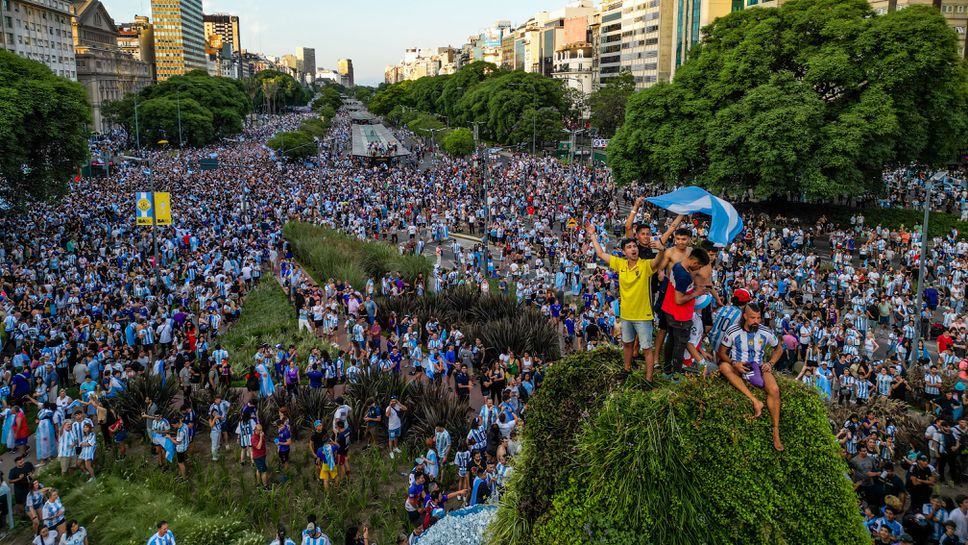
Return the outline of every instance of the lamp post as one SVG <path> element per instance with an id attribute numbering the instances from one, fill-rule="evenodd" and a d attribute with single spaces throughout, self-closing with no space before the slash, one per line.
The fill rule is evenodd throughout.
<path id="1" fill-rule="evenodd" d="M 477 121 L 473 121 L 475 146 L 477 148 L 482 167 L 482 182 L 484 193 L 485 221 L 482 237 L 484 244 L 484 271 L 487 276 L 487 269 L 489 261 L 489 232 L 490 214 L 488 177 L 489 173 L 488 166 L 488 155 L 487 150 L 481 151 L 479 140 L 479 125 L 483 122 Z"/>
<path id="2" fill-rule="evenodd" d="M 436 133 L 445 130 L 444 128 L 430 128 L 426 130 L 428 130 L 431 134 L 433 153 L 433 166 L 436 167 L 437 149 L 435 141 L 435 137 Z"/>
<path id="3" fill-rule="evenodd" d="M 934 183 L 943 181 L 948 171 L 938 171 L 927 179 L 925 185 L 925 199 L 919 255 L 919 269 L 915 303 L 916 321 L 915 334 L 909 356 L 913 365 L 919 362 L 918 346 L 921 340 L 923 323 L 922 318 L 922 303 L 926 270 L 928 227 Z"/>

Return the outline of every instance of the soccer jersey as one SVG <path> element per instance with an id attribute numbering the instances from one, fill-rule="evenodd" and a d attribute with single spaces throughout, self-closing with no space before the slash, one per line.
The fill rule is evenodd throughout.
<path id="1" fill-rule="evenodd" d="M 776 347 L 779 342 L 775 334 L 765 326 L 761 325 L 752 331 L 747 331 L 738 325 L 728 330 L 721 341 L 721 345 L 726 347 L 730 356 L 733 361 L 753 363 L 763 363 L 765 356 L 766 347 Z"/>
<path id="2" fill-rule="evenodd" d="M 653 273 L 650 260 L 639 259 L 634 267 L 630 268 L 628 260 L 612 255 L 609 261 L 609 268 L 618 273 L 620 292 L 620 312 L 622 320 L 639 321 L 653 319 L 653 312 L 651 304 L 651 277 Z"/>
<path id="3" fill-rule="evenodd" d="M 736 325 L 737 325 L 743 311 L 738 307 L 730 305 L 721 308 L 716 311 L 713 320 L 713 326 L 709 333 L 710 346 L 715 350 L 718 350 L 720 342 L 726 332 Z"/>

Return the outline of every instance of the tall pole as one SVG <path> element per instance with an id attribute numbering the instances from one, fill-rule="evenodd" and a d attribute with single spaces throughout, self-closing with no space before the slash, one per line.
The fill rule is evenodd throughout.
<path id="1" fill-rule="evenodd" d="M 137 95 L 135 92 L 134 97 L 134 105 L 136 137 L 136 144 L 138 149 L 141 150 L 140 137 L 140 132 L 138 112 L 138 104 Z"/>
<path id="2" fill-rule="evenodd" d="M 533 89 L 534 94 L 533 97 L 534 100 L 533 105 L 533 129 L 532 152 L 532 156 L 534 156 L 536 152 L 535 150 L 536 146 L 536 129 L 537 107 L 537 95 L 534 88 Z"/>
<path id="3" fill-rule="evenodd" d="M 180 112 L 180 94 L 176 97 L 177 119 L 178 124 L 179 146 L 179 151 L 183 147 L 182 128 Z"/>
<path id="4" fill-rule="evenodd" d="M 918 347 L 921 340 L 921 334 L 923 325 L 922 320 L 922 302 L 924 286 L 924 281 L 926 273 L 928 226 L 930 211 L 932 194 L 935 178 L 943 173 L 935 173 L 926 180 L 925 189 L 925 198 L 921 237 L 919 255 L 919 269 L 915 303 L 915 309 L 916 317 L 915 322 L 916 326 L 910 355 L 912 364 L 918 364 L 920 357 Z"/>

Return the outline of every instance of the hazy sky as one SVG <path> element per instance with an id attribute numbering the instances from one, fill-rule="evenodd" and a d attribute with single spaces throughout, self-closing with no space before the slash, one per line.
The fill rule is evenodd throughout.
<path id="1" fill-rule="evenodd" d="M 353 60 L 357 83 L 376 84 L 382 82 L 385 65 L 399 62 L 406 47 L 436 47 L 450 45 L 458 47 L 472 34 L 476 34 L 497 20 L 506 19 L 516 25 L 530 18 L 535 12 L 563 7 L 569 0 L 491 0 L 487 1 L 397 0 L 336 1 L 328 0 L 204 0 L 205 13 L 231 13 L 240 17 L 241 47 L 275 56 L 294 52 L 297 47 L 315 47 L 317 67 L 335 68 L 337 59 L 347 57 Z M 150 0 L 101 0 L 117 23 L 131 21 L 134 15 L 150 15 Z"/>

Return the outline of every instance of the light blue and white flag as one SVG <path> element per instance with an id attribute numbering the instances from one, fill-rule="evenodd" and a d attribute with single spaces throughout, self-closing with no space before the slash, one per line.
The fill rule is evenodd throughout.
<path id="1" fill-rule="evenodd" d="M 690 214 L 701 213 L 711 216 L 712 221 L 708 239 L 716 245 L 726 246 L 743 230 L 743 222 L 735 208 L 728 202 L 698 187 L 690 186 L 666 194 L 645 199 L 649 202 L 677 214 Z"/>

